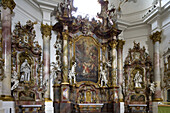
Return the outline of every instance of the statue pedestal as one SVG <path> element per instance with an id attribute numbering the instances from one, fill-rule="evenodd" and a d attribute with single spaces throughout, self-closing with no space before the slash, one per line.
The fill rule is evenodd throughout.
<path id="1" fill-rule="evenodd" d="M 49 101 L 45 102 L 45 113 L 54 113 L 54 111 L 53 102 L 51 101 L 47 102 Z"/>
<path id="2" fill-rule="evenodd" d="M 120 113 L 124 113 L 124 102 L 120 102 Z"/>
<path id="3" fill-rule="evenodd" d="M 0 113 L 15 113 L 15 102 L 13 101 L 1 101 L 0 99 L 0 106 L 1 110 L 0 108 Z"/>
<path id="4" fill-rule="evenodd" d="M 146 111 L 147 104 L 130 104 L 128 105 L 130 113 L 133 112 L 142 112 Z M 154 113 L 155 113 L 155 112 L 154 111 Z"/>

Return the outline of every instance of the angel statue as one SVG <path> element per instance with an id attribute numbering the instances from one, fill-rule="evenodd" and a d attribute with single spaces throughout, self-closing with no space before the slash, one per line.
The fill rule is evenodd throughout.
<path id="1" fill-rule="evenodd" d="M 11 90 L 13 90 L 17 88 L 19 84 L 18 76 L 17 75 L 16 68 L 14 66 L 12 72 L 13 70 L 13 72 L 11 80 L 11 82 L 14 82 L 13 87 L 12 85 Z"/>
<path id="2" fill-rule="evenodd" d="M 100 80 L 101 84 L 100 82 L 102 88 L 102 86 L 106 85 L 104 86 L 106 86 L 108 81 L 106 75 L 107 75 L 106 70 L 107 69 L 103 69 L 102 63 L 100 66 L 101 73 L 100 71 L 100 78 L 101 82 Z M 105 85 L 103 85 L 103 84 L 104 84 Z"/>
<path id="3" fill-rule="evenodd" d="M 76 65 L 76 61 L 71 68 L 70 72 L 69 70 L 69 76 L 68 74 L 70 84 L 71 84 L 75 84 L 76 82 L 76 75 L 75 70 L 77 63 Z M 73 79 L 73 83 L 72 83 L 72 79 Z"/>
<path id="4" fill-rule="evenodd" d="M 151 83 L 149 88 L 153 94 L 155 91 L 155 83 L 153 83 L 155 82 Z"/>

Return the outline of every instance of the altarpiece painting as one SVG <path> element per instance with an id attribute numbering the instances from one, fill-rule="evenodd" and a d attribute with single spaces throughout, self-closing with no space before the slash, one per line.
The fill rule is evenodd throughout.
<path id="1" fill-rule="evenodd" d="M 100 52 L 99 49 L 99 45 L 96 40 L 92 37 L 90 37 L 80 36 L 75 42 L 75 60 L 77 64 L 76 70 L 77 76 L 76 82 L 77 80 L 77 82 L 84 81 L 91 81 L 97 83 L 98 79 L 98 65 Z"/>

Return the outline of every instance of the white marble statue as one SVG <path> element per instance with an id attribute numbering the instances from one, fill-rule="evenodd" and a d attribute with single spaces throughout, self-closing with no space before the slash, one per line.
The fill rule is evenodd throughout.
<path id="1" fill-rule="evenodd" d="M 76 66 L 76 61 L 73 66 L 72 66 L 70 71 L 69 72 L 69 76 L 68 74 L 70 84 L 71 84 L 75 84 L 76 82 L 76 74 L 75 70 Z M 72 83 L 72 79 L 73 79 L 73 83 Z"/>
<path id="2" fill-rule="evenodd" d="M 21 70 L 22 74 L 20 80 L 21 81 L 30 81 L 31 69 L 30 64 L 29 66 L 28 62 L 26 58 L 25 60 L 21 65 L 20 72 Z"/>
<path id="3" fill-rule="evenodd" d="M 100 67 L 101 72 L 100 73 L 100 78 L 101 82 L 100 80 L 101 84 L 100 82 L 102 88 L 102 86 L 107 86 L 107 82 L 108 82 L 106 75 L 107 75 L 105 68 L 104 70 L 102 64 Z"/>
<path id="4" fill-rule="evenodd" d="M 104 86 L 103 84 L 105 84 L 106 87 L 108 81 L 106 77 L 106 71 L 105 70 L 101 70 L 101 74 L 100 72 L 101 76 L 101 87 Z"/>
<path id="5" fill-rule="evenodd" d="M 106 64 L 107 65 L 105 66 L 112 67 L 111 62 L 112 61 L 107 61 Z"/>
<path id="6" fill-rule="evenodd" d="M 137 73 L 135 75 L 134 80 L 135 84 L 135 88 L 142 88 L 142 84 L 141 86 L 142 80 L 142 76 L 139 72 L 138 70 Z"/>
<path id="7" fill-rule="evenodd" d="M 11 82 L 14 82 L 13 87 L 12 85 L 11 90 L 13 90 L 17 88 L 19 84 L 19 82 L 17 74 L 15 67 L 13 67 L 13 72 L 11 80 Z"/>
<path id="8" fill-rule="evenodd" d="M 155 82 L 151 83 L 149 88 L 153 94 L 155 91 L 155 83 L 153 83 Z"/>

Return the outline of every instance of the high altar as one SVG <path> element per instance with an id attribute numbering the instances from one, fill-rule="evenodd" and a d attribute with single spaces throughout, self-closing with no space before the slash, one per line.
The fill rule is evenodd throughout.
<path id="1" fill-rule="evenodd" d="M 54 13 L 58 21 L 52 28 L 57 34 L 57 40 L 55 45 L 56 49 L 56 55 L 57 65 L 60 69 L 56 68 L 57 77 L 56 77 L 54 85 L 54 100 L 55 112 L 68 112 L 66 111 L 75 112 L 111 112 L 115 111 L 118 106 L 118 91 L 120 84 L 117 78 L 116 70 L 117 66 L 117 48 L 121 48 L 121 43 L 125 43 L 121 40 L 118 40 L 118 35 L 122 32 L 117 29 L 116 21 L 111 20 L 111 16 L 115 15 L 115 9 L 113 8 L 109 10 L 108 7 L 108 1 L 101 0 L 99 3 L 101 4 L 101 13 L 96 15 L 103 21 L 101 23 L 93 18 L 90 22 L 88 15 L 83 19 L 80 15 L 76 18 L 72 16 L 72 12 L 77 10 L 71 2 L 61 3 L 56 9 Z"/>

